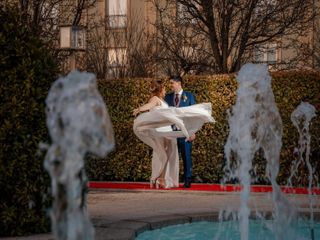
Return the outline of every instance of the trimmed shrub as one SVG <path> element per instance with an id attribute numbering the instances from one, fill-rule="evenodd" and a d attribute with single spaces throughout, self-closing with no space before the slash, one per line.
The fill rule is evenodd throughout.
<path id="1" fill-rule="evenodd" d="M 56 66 L 46 47 L 36 35 L 25 27 L 21 20 L 18 10 L 6 8 L 0 3 L 0 121 L 0 221 L 0 236 L 11 235 L 24 235 L 30 233 L 48 232 L 49 228 L 49 219 L 46 213 L 50 199 L 47 198 L 48 187 L 50 182 L 47 174 L 43 168 L 43 156 L 37 154 L 39 142 L 48 140 L 48 135 L 45 123 L 45 100 L 48 90 L 56 75 Z"/>
<path id="2" fill-rule="evenodd" d="M 132 129 L 134 117 L 132 115 L 132 110 L 147 101 L 149 96 L 150 79 L 119 79 L 109 81 L 99 80 L 100 91 L 104 98 L 109 110 L 115 130 L 116 140 L 116 150 L 104 159 L 90 158 L 87 162 L 87 172 L 91 180 L 148 181 L 151 171 L 151 157 L 152 149 L 141 142 L 134 134 Z M 224 158 L 224 147 L 229 131 L 226 112 L 235 102 L 237 85 L 234 75 L 216 75 L 212 76 L 185 76 L 184 81 L 184 89 L 194 93 L 198 102 L 212 102 L 213 115 L 217 122 L 213 124 L 206 124 L 198 133 L 194 142 L 192 154 L 193 158 L 193 177 L 196 182 L 219 183 L 223 176 Z M 293 110 L 307 97 L 312 104 L 320 103 L 317 97 L 320 87 L 320 77 L 318 73 L 304 72 L 280 72 L 272 74 L 273 78 L 272 85 L 275 97 L 283 122 L 284 127 L 283 144 L 280 162 L 280 172 L 278 180 L 280 184 L 285 184 L 288 178 L 291 164 L 294 159 L 293 149 L 298 143 L 298 133 L 291 122 L 290 117 Z M 265 161 L 262 152 L 258 152 L 254 161 L 256 173 L 255 178 L 257 183 L 262 184 L 268 183 L 265 177 Z M 311 131 L 312 138 L 311 142 L 314 153 L 320 151 L 320 121 L 318 116 L 312 120 Z M 312 159 L 313 164 L 316 168 L 315 174 L 319 177 L 319 161 Z M 307 168 L 301 170 L 301 176 L 306 179 Z M 296 184 L 305 185 L 305 181 L 296 182 Z M 180 175 L 182 177 L 182 163 Z"/>

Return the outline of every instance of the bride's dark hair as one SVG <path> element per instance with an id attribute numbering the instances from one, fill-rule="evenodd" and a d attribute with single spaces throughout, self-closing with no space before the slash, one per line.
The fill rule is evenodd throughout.
<path id="1" fill-rule="evenodd" d="M 161 80 L 154 80 L 151 82 L 150 91 L 152 96 L 155 96 L 160 97 L 162 91 L 164 87 L 163 81 Z"/>

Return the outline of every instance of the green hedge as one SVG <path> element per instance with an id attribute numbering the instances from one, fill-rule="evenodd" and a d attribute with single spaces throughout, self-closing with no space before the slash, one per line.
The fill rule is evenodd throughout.
<path id="1" fill-rule="evenodd" d="M 0 3 L 0 122 L 0 236 L 11 235 L 24 235 L 30 233 L 48 232 L 49 228 L 49 220 L 46 212 L 50 201 L 47 197 L 48 189 L 50 182 L 48 175 L 43 168 L 43 156 L 38 153 L 39 142 L 48 140 L 48 136 L 45 123 L 45 99 L 49 88 L 56 75 L 55 65 L 45 45 L 40 41 L 38 36 L 29 30 L 21 20 L 18 10 L 6 8 Z"/>
<path id="2" fill-rule="evenodd" d="M 115 130 L 116 140 L 116 150 L 105 159 L 89 158 L 87 162 L 87 172 L 91 180 L 148 181 L 151 170 L 151 149 L 140 141 L 134 134 L 132 129 L 133 121 L 132 110 L 149 99 L 148 89 L 150 85 L 150 79 L 125 79 L 108 81 L 104 80 L 99 80 L 99 89 L 104 98 L 109 110 Z M 235 102 L 237 85 L 234 75 L 216 75 L 212 76 L 185 76 L 184 89 L 194 93 L 198 102 L 212 102 L 213 115 L 217 122 L 213 124 L 206 124 L 198 134 L 193 147 L 193 171 L 194 181 L 216 183 L 221 181 L 223 175 L 224 157 L 224 146 L 228 133 L 228 128 L 226 112 Z M 298 134 L 290 120 L 290 114 L 300 103 L 303 99 L 308 98 L 311 103 L 320 103 L 316 98 L 320 88 L 320 77 L 318 73 L 304 72 L 280 72 L 273 74 L 273 89 L 276 100 L 284 125 L 283 147 L 281 153 L 279 183 L 284 184 L 289 176 L 289 170 L 294 157 L 292 153 L 298 141 Z M 313 119 L 311 128 L 312 140 L 312 149 L 319 152 L 320 146 L 320 121 L 318 117 Z M 267 183 L 265 179 L 265 161 L 262 157 L 262 153 L 258 152 L 254 162 L 257 173 L 256 177 L 257 183 Z M 316 173 L 319 178 L 319 161 L 312 160 L 317 170 Z M 305 175 L 307 171 L 303 168 L 301 174 Z M 304 186 L 305 182 L 295 182 Z"/>

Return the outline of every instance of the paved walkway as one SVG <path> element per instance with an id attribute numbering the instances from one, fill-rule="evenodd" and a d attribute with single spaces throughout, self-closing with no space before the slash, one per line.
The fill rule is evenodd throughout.
<path id="1" fill-rule="evenodd" d="M 199 191 L 137 190 L 133 191 L 129 190 L 91 190 L 88 195 L 88 209 L 91 217 L 96 229 L 96 240 L 103 240 L 125 240 L 134 239 L 136 234 L 148 229 L 152 229 L 162 227 L 167 225 L 202 220 L 213 220 L 218 218 L 217 214 L 222 208 L 230 211 L 238 209 L 240 204 L 239 193 L 203 192 Z M 258 209 L 264 211 L 268 211 L 272 210 L 272 199 L 270 193 L 253 193 L 250 199 L 250 206 L 252 210 Z M 290 201 L 293 201 L 299 207 L 299 211 L 308 211 L 308 195 L 287 195 Z M 50 234 L 34 235 L 29 237 L 11 238 L 5 238 L 3 239 L 33 240 L 35 239 L 44 240 L 54 239 Z M 317 209 L 320 209 L 320 196 L 316 197 Z"/>

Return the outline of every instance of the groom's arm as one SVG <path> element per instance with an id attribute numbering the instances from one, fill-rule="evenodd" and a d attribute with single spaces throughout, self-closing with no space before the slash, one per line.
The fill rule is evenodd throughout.
<path id="1" fill-rule="evenodd" d="M 196 101 L 194 96 L 191 92 L 190 95 L 190 105 L 192 105 L 196 104 Z"/>

